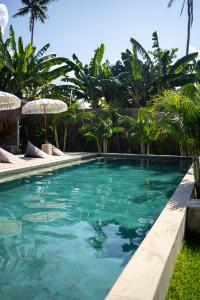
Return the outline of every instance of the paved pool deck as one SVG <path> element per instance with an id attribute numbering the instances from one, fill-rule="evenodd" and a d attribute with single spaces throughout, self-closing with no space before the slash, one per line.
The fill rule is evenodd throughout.
<path id="1" fill-rule="evenodd" d="M 95 158 L 99 155 L 97 153 L 81 152 L 71 152 L 69 153 L 65 153 L 65 155 L 61 156 L 50 156 L 47 158 L 36 158 L 24 157 L 24 155 L 17 155 L 20 159 L 21 160 L 14 164 L 8 163 L 1 163 L 0 161 L 0 183 L 7 181 L 7 178 L 12 179 L 11 176 L 14 175 L 22 175 L 35 170 L 44 169 L 50 167 L 61 166 L 71 162 L 75 162 Z"/>

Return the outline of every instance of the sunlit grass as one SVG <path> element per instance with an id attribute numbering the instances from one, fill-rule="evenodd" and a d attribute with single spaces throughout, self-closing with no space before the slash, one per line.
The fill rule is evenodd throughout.
<path id="1" fill-rule="evenodd" d="M 200 300 L 200 236 L 190 236 L 184 241 L 183 246 L 179 254 L 178 258 L 172 278 L 170 284 L 170 286 L 166 300 Z"/>

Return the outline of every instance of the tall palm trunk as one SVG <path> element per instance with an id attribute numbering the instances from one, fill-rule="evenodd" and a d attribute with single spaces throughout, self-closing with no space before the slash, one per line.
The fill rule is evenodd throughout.
<path id="1" fill-rule="evenodd" d="M 102 153 L 102 146 L 100 141 L 98 140 L 96 140 L 97 143 L 98 153 Z"/>
<path id="2" fill-rule="evenodd" d="M 55 124 L 54 129 L 54 136 L 57 149 L 58 148 L 59 148 L 58 134 L 57 130 L 57 126 Z"/>
<path id="3" fill-rule="evenodd" d="M 148 142 L 147 147 L 147 155 L 150 155 L 150 144 Z"/>
<path id="4" fill-rule="evenodd" d="M 189 49 L 190 39 L 191 29 L 193 22 L 193 4 L 194 0 L 187 0 L 187 12 L 188 16 L 187 31 L 187 36 L 186 51 L 186 55 L 190 54 L 189 53 Z M 186 0 L 183 0 L 182 10 L 181 11 L 181 16 L 183 12 L 185 6 Z M 168 4 L 168 8 L 171 7 L 171 6 L 175 0 L 170 0 Z"/>
<path id="5" fill-rule="evenodd" d="M 180 156 L 186 156 L 186 151 L 184 145 L 181 143 L 179 143 L 179 146 Z"/>
<path id="6" fill-rule="evenodd" d="M 64 133 L 63 147 L 63 151 L 64 153 L 66 149 L 67 137 L 67 126 L 65 126 Z"/>
<path id="7" fill-rule="evenodd" d="M 200 168 L 199 157 L 196 153 L 193 157 L 193 169 L 194 175 L 196 186 L 197 197 L 199 198 L 200 196 Z"/>
<path id="8" fill-rule="evenodd" d="M 119 140 L 119 136 L 117 133 L 114 137 L 115 145 L 116 143 L 117 152 L 120 153 L 121 153 L 121 149 Z"/>
<path id="9" fill-rule="evenodd" d="M 130 153 L 131 153 L 131 146 L 129 142 L 127 152 Z"/>
<path id="10" fill-rule="evenodd" d="M 108 141 L 109 140 L 105 139 L 103 141 L 103 153 L 107 153 L 108 151 Z"/>
<path id="11" fill-rule="evenodd" d="M 191 0 L 187 0 L 187 9 L 188 17 L 187 32 L 187 38 L 186 51 L 186 55 L 190 54 L 189 53 L 190 37 L 191 33 L 192 17 L 193 13 L 192 15 L 193 7 L 192 9 L 193 4 L 192 4 Z"/>
<path id="12" fill-rule="evenodd" d="M 143 141 L 141 141 L 140 146 L 141 150 L 141 154 L 145 154 L 145 145 Z"/>
<path id="13" fill-rule="evenodd" d="M 33 45 L 34 33 L 35 21 L 35 19 L 32 13 L 31 22 L 31 27 L 30 25 L 31 31 L 31 45 Z"/>

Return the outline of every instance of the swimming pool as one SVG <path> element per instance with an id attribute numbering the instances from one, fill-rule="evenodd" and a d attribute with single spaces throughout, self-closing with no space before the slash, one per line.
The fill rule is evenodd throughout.
<path id="1" fill-rule="evenodd" d="M 100 159 L 93 162 L 33 176 L 0 185 L 0 294 L 2 299 L 39 300 L 49 299 L 86 300 L 92 299 L 97 300 L 104 299 L 115 281 L 151 227 L 186 172 L 190 165 L 190 161 L 182 159 L 149 160 L 143 159 Z"/>

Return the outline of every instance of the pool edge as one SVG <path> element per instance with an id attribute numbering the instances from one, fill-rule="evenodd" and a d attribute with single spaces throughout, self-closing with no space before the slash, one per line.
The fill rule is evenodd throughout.
<path id="1" fill-rule="evenodd" d="M 164 300 L 167 292 L 171 276 L 173 272 L 179 251 L 181 247 L 185 232 L 186 221 L 187 203 L 190 199 L 194 188 L 193 170 L 191 166 L 190 168 L 180 183 L 169 201 L 145 238 L 134 254 L 125 268 L 120 275 L 107 296 L 105 300 Z"/>
<path id="2" fill-rule="evenodd" d="M 82 155 L 80 154 L 75 157 L 63 156 L 59 158 L 58 156 L 56 160 L 47 160 L 33 161 L 33 162 L 26 165 L 13 165 L 13 168 L 11 168 L 7 170 L 0 170 L 0 184 L 6 182 L 11 181 L 28 176 L 33 175 L 34 175 L 34 173 L 42 172 L 46 172 L 51 168 L 56 168 L 54 169 L 63 168 L 71 165 L 74 163 L 83 163 L 90 160 L 99 158 L 99 153 L 88 153 Z"/>

